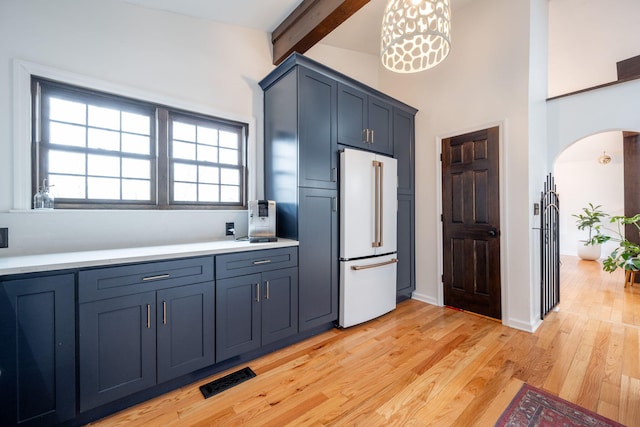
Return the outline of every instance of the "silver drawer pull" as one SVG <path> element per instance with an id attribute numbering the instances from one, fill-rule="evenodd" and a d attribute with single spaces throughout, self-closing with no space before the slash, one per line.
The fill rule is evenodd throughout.
<path id="1" fill-rule="evenodd" d="M 141 279 L 144 281 L 148 281 L 162 279 L 171 277 L 170 276 L 170 274 L 164 274 L 160 275 L 144 277 Z"/>
<path id="2" fill-rule="evenodd" d="M 272 261 L 269 259 L 266 260 L 254 261 L 253 260 L 253 265 L 257 265 L 270 263 Z"/>
<path id="3" fill-rule="evenodd" d="M 353 270 L 362 270 L 366 269 L 379 267 L 387 265 L 394 264 L 398 262 L 398 259 L 394 258 L 390 260 L 385 262 L 367 265 L 357 266 L 351 266 L 352 271 Z"/>

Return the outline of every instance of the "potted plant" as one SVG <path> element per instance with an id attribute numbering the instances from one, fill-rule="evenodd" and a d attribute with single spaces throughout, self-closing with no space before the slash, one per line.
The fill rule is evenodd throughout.
<path id="1" fill-rule="evenodd" d="M 626 281 L 629 282 L 629 277 L 635 278 L 635 272 L 640 270 L 640 247 L 638 244 L 631 242 L 623 235 L 622 230 L 625 225 L 634 225 L 639 234 L 640 232 L 640 213 L 632 217 L 619 216 L 615 216 L 611 218 L 610 222 L 617 225 L 615 232 L 617 236 L 609 238 L 611 240 L 619 242 L 619 247 L 614 250 L 603 262 L 603 269 L 608 272 L 612 272 L 619 268 L 624 269 L 626 274 Z"/>
<path id="2" fill-rule="evenodd" d="M 577 214 L 571 215 L 576 218 L 576 225 L 579 230 L 588 230 L 588 238 L 585 240 L 580 240 L 578 244 L 578 256 L 584 260 L 596 260 L 600 258 L 601 254 L 601 244 L 610 238 L 600 232 L 601 224 L 606 215 L 601 209 L 601 205 L 594 206 L 591 202 L 588 206 L 583 208 L 581 214 Z"/>

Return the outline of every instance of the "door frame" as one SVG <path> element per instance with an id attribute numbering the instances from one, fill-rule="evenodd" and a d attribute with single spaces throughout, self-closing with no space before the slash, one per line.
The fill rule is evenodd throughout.
<path id="1" fill-rule="evenodd" d="M 438 306 L 444 306 L 444 284 L 442 280 L 443 270 L 443 230 L 441 216 L 443 212 L 442 194 L 442 140 L 448 138 L 494 127 L 498 127 L 499 141 L 499 189 L 500 201 L 499 205 L 500 217 L 500 230 L 504 230 L 501 234 L 500 253 L 501 307 L 503 325 L 510 318 L 508 300 L 508 275 L 509 258 L 508 253 L 509 241 L 505 236 L 509 233 L 506 233 L 508 221 L 506 205 L 506 178 L 507 173 L 505 161 L 507 152 L 505 141 L 507 133 L 507 119 L 493 122 L 436 135 L 435 154 L 436 167 L 434 168 L 436 175 L 436 217 L 438 221 L 437 234 L 437 280 L 439 281 L 437 297 Z"/>

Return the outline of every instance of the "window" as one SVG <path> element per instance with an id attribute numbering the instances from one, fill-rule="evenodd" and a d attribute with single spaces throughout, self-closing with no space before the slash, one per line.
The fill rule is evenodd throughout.
<path id="1" fill-rule="evenodd" d="M 33 77 L 33 127 L 34 139 L 33 152 L 34 168 L 32 188 L 34 193 L 45 183 L 52 188 L 56 206 L 64 208 L 128 208 L 151 209 L 192 208 L 236 208 L 245 206 L 246 124 L 182 111 L 168 107 L 75 87 Z"/>

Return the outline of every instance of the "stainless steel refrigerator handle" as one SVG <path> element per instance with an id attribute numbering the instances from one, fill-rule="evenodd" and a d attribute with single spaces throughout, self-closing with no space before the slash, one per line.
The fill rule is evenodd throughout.
<path id="1" fill-rule="evenodd" d="M 357 265 L 351 266 L 352 271 L 353 270 L 362 270 L 366 269 L 375 268 L 388 265 L 397 263 L 399 259 L 393 258 L 390 260 L 385 262 L 373 264 L 365 265 Z"/>
<path id="2" fill-rule="evenodd" d="M 378 247 L 379 225 L 379 173 L 378 162 L 373 159 L 372 164 L 375 170 L 375 187 L 374 194 L 375 198 L 374 207 L 374 240 L 372 243 L 372 247 Z"/>

